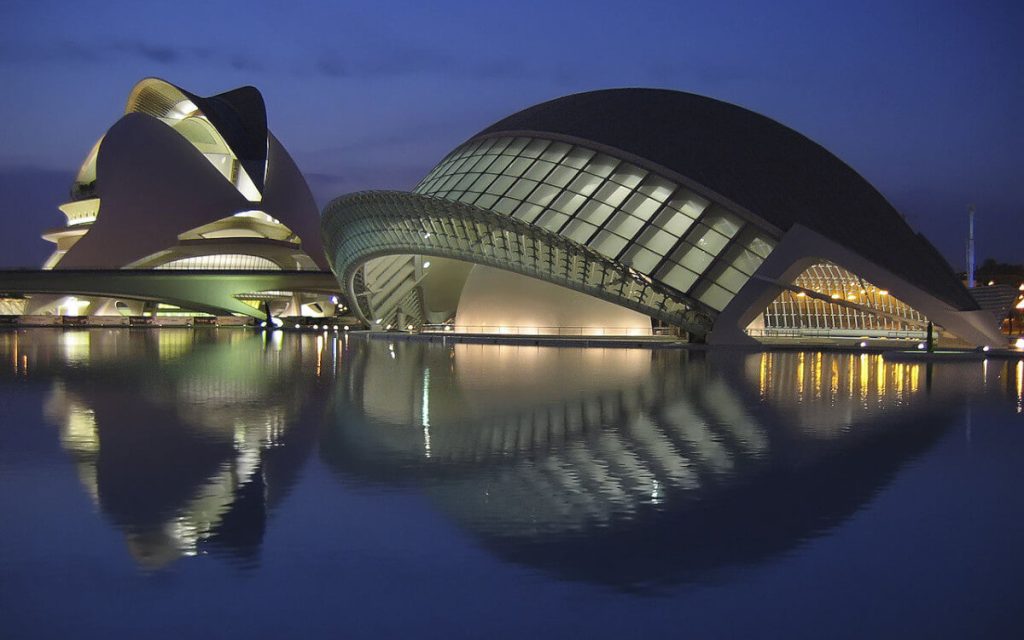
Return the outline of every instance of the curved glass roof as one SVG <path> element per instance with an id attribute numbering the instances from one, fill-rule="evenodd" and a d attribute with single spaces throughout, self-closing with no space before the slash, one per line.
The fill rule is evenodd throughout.
<path id="1" fill-rule="evenodd" d="M 711 318 L 679 293 L 624 265 L 609 259 L 577 242 L 537 226 L 473 206 L 439 198 L 400 192 L 363 192 L 337 198 L 326 207 L 322 221 L 325 243 L 332 266 L 361 316 L 370 324 L 375 317 L 388 317 L 395 309 L 368 309 L 360 307 L 366 297 L 356 281 L 362 266 L 371 259 L 389 255 L 432 255 L 492 266 L 567 287 L 625 306 L 696 334 L 703 335 L 711 328 Z M 363 282 L 365 289 L 373 290 L 382 283 Z"/>
<path id="2" fill-rule="evenodd" d="M 455 150 L 418 185 L 415 192 L 465 203 L 522 221 L 584 245 L 594 251 L 674 289 L 694 306 L 715 312 L 723 309 L 773 249 L 776 241 L 767 231 L 752 225 L 726 207 L 639 166 L 589 148 L 540 138 L 494 136 L 476 139 Z"/>
<path id="3" fill-rule="evenodd" d="M 978 308 L 944 259 L 924 237 L 914 232 L 887 200 L 859 174 L 821 146 L 797 132 L 766 117 L 737 106 L 693 94 L 659 89 L 614 89 L 570 95 L 525 109 L 492 125 L 470 140 L 474 141 L 498 135 L 544 137 L 611 148 L 668 170 L 669 176 L 693 182 L 784 231 L 797 222 L 841 244 L 960 309 Z"/>

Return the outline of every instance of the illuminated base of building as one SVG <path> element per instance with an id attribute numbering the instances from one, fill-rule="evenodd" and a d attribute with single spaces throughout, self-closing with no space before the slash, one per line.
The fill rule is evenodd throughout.
<path id="1" fill-rule="evenodd" d="M 458 333 L 481 334 L 576 336 L 648 336 L 652 334 L 652 320 L 645 315 L 618 305 L 563 287 L 503 270 L 476 264 L 472 269 L 463 287 L 454 324 L 450 330 Z"/>
<path id="2" fill-rule="evenodd" d="M 165 270 L 70 270 L 8 271 L 0 272 L 0 288 L 22 297 L 21 314 L 32 316 L 73 317 L 79 316 L 120 318 L 159 317 L 239 316 L 263 320 L 267 304 L 274 316 L 334 317 L 348 310 L 340 299 L 336 281 L 330 272 L 302 271 Z"/>

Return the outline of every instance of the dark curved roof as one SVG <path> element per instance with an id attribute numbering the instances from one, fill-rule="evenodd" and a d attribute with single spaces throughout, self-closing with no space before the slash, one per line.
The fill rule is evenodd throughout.
<path id="1" fill-rule="evenodd" d="M 267 117 L 265 104 L 261 94 L 254 86 L 245 86 L 208 97 L 202 97 L 182 90 L 219 131 L 261 194 L 264 189 L 264 181 L 267 159 Z"/>
<path id="2" fill-rule="evenodd" d="M 138 82 L 129 96 L 127 112 L 138 110 L 158 117 L 164 115 L 179 99 L 188 98 L 219 132 L 259 191 L 263 193 L 267 159 L 267 143 L 268 133 L 266 108 L 262 95 L 255 87 L 245 86 L 207 97 L 200 96 L 159 78 L 151 77 Z"/>
<path id="3" fill-rule="evenodd" d="M 974 309 L 978 307 L 942 256 L 922 235 L 915 233 L 886 199 L 860 175 L 817 143 L 769 118 L 732 104 L 688 93 L 655 89 L 612 89 L 570 95 L 530 107 L 492 125 L 473 137 L 502 133 L 546 133 L 588 140 L 644 158 L 701 184 L 786 231 L 797 222 L 853 250 L 959 309 Z"/>

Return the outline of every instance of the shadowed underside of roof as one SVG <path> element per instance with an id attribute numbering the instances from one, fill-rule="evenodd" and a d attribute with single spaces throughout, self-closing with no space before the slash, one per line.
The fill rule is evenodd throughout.
<path id="1" fill-rule="evenodd" d="M 784 230 L 799 223 L 831 238 L 957 308 L 966 310 L 979 308 L 936 249 L 922 235 L 915 233 L 883 196 L 851 168 L 812 140 L 766 117 L 734 105 L 688 93 L 654 89 L 614 89 L 570 95 L 531 107 L 499 121 L 476 136 L 515 133 L 551 134 L 592 141 L 648 160 L 695 181 Z"/>

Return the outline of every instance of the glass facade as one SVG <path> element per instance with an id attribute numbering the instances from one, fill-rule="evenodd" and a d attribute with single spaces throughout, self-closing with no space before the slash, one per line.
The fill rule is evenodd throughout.
<path id="1" fill-rule="evenodd" d="M 794 280 L 793 285 L 803 291 L 785 291 L 770 304 L 764 314 L 764 325 L 766 332 L 781 331 L 818 333 L 825 331 L 836 333 L 846 331 L 869 333 L 905 332 L 911 337 L 915 337 L 926 329 L 928 319 L 905 303 L 897 299 L 886 290 L 881 289 L 833 263 L 823 262 L 810 267 Z M 810 291 L 820 296 L 808 295 Z"/>
<path id="2" fill-rule="evenodd" d="M 718 312 L 723 309 L 774 248 L 776 240 L 727 208 L 665 178 L 633 164 L 582 146 L 537 138 L 517 137 L 491 137 L 473 140 L 448 155 L 415 189 L 416 193 L 461 202 L 518 219 L 584 245 L 598 253 L 650 277 Z"/>
<path id="3" fill-rule="evenodd" d="M 435 255 L 499 268 L 571 288 L 633 309 L 674 326 L 702 335 L 710 329 L 711 319 L 705 311 L 694 308 L 681 294 L 626 266 L 556 234 L 519 220 L 456 202 L 398 192 L 368 192 L 336 200 L 325 211 L 324 238 L 341 282 L 352 281 L 350 296 L 365 318 L 380 319 L 382 326 L 393 321 L 404 293 L 416 285 L 415 269 L 407 268 L 401 261 L 368 263 L 367 258 L 397 255 L 410 262 L 413 255 Z"/>

